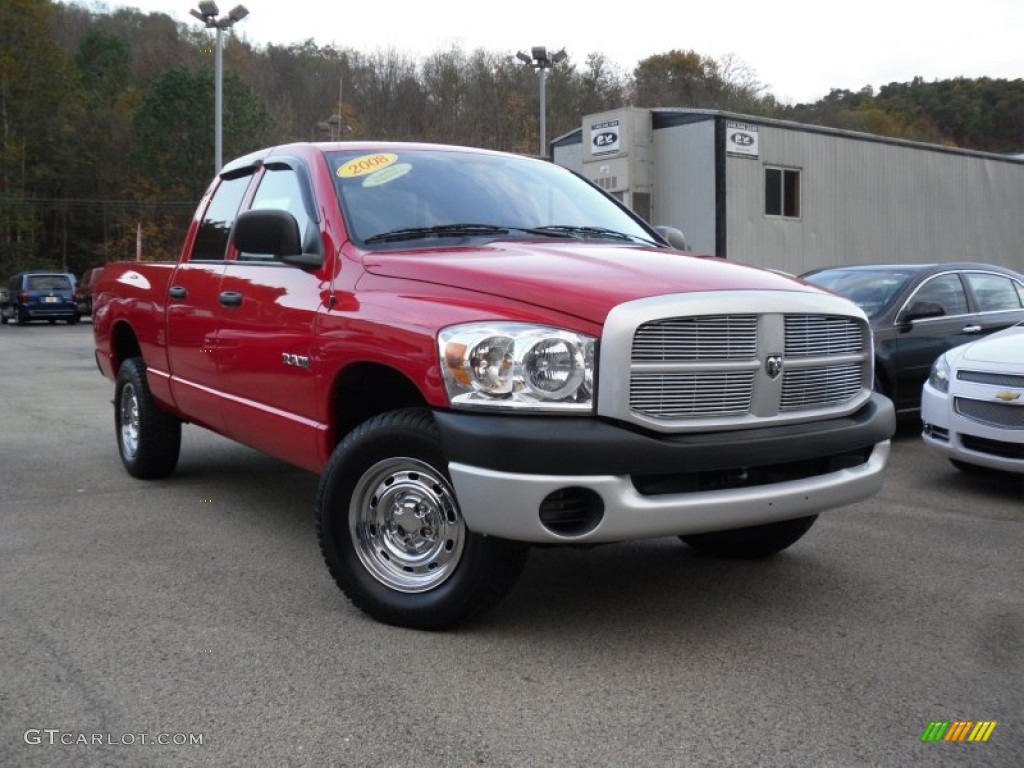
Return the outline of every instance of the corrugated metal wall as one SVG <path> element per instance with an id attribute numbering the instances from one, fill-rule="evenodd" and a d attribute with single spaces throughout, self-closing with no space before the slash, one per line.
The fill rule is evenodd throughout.
<path id="1" fill-rule="evenodd" d="M 960 155 L 903 144 L 892 144 L 835 134 L 820 134 L 762 123 L 759 127 L 759 158 L 727 157 L 726 163 L 727 258 L 799 273 L 815 267 L 851 263 L 973 260 L 1024 269 L 1024 164 L 973 155 Z M 800 169 L 801 173 L 801 214 L 798 220 L 764 215 L 764 166 Z M 658 168 L 676 161 L 655 155 Z M 713 142 L 707 141 L 704 150 L 713 153 Z"/>
<path id="2" fill-rule="evenodd" d="M 683 231 L 692 251 L 715 254 L 715 190 L 714 121 L 709 119 L 702 122 L 657 129 L 653 133 L 654 156 L 652 207 L 652 223 L 677 227 Z"/>
<path id="3" fill-rule="evenodd" d="M 574 143 L 563 142 L 558 144 L 554 144 L 552 148 L 552 159 L 554 163 L 567 168 L 578 173 L 582 173 L 583 169 L 583 145 L 579 140 Z"/>

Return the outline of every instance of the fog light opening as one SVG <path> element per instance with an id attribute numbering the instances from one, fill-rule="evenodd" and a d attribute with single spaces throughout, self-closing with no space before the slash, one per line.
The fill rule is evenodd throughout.
<path id="1" fill-rule="evenodd" d="M 603 518 L 604 508 L 603 500 L 595 491 L 580 487 L 567 487 L 555 491 L 547 495 L 539 507 L 539 518 L 542 525 L 551 532 L 563 537 L 579 537 L 593 531 L 600 523 Z"/>

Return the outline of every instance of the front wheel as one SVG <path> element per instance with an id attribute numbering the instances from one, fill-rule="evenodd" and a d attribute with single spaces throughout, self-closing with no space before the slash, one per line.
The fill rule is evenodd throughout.
<path id="1" fill-rule="evenodd" d="M 528 550 L 525 545 L 475 534 L 467 529 L 446 469 L 438 432 L 429 410 L 409 409 L 386 413 L 370 419 L 347 436 L 335 450 L 320 480 L 315 517 L 321 550 L 332 577 L 354 605 L 377 620 L 394 625 L 427 630 L 443 629 L 470 619 L 497 603 L 513 586 L 524 566 Z"/>
<path id="2" fill-rule="evenodd" d="M 115 390 L 115 429 L 119 454 L 126 469 L 132 476 L 142 479 L 152 479 L 164 477 L 172 473 L 179 459 L 181 436 L 181 421 L 161 408 L 150 393 L 143 359 L 136 357 L 124 361 L 120 367 Z"/>
<path id="3" fill-rule="evenodd" d="M 719 557 L 739 559 L 759 559 L 775 554 L 789 547 L 803 536 L 817 519 L 817 515 L 804 517 L 756 526 L 684 536 L 679 536 L 684 542 L 702 554 Z"/>

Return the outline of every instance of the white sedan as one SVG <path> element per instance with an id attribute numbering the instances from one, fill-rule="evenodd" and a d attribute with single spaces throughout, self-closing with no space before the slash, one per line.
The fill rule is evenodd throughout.
<path id="1" fill-rule="evenodd" d="M 1024 322 L 983 339 L 953 348 L 936 360 L 922 392 L 921 414 L 924 442 L 944 453 L 963 472 L 983 468 L 1024 473 Z"/>

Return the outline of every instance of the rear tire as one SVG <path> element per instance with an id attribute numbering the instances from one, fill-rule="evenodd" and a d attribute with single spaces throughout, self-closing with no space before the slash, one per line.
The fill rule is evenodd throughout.
<path id="1" fill-rule="evenodd" d="M 179 457 L 181 437 L 181 421 L 162 409 L 152 397 L 146 377 L 146 366 L 142 358 L 136 357 L 124 361 L 120 368 L 115 389 L 115 430 L 119 454 L 126 469 L 132 476 L 142 479 L 153 479 L 165 477 L 174 471 Z"/>
<path id="2" fill-rule="evenodd" d="M 66 321 L 68 325 L 74 325 L 78 324 L 80 320 L 80 316 L 76 314 L 76 315 Z"/>
<path id="3" fill-rule="evenodd" d="M 476 616 L 499 602 L 513 586 L 524 566 L 529 549 L 524 544 L 473 534 L 466 526 L 448 475 L 437 428 L 427 409 L 406 409 L 375 416 L 354 430 L 336 448 L 322 476 L 318 492 L 315 519 L 322 554 L 334 580 L 355 606 L 379 621 L 392 625 L 427 630 L 446 629 Z"/>
<path id="4" fill-rule="evenodd" d="M 759 559 L 773 555 L 791 546 L 805 534 L 817 519 L 817 515 L 810 516 L 761 525 L 729 530 L 690 535 L 679 537 L 685 543 L 704 555 L 734 559 Z"/>

